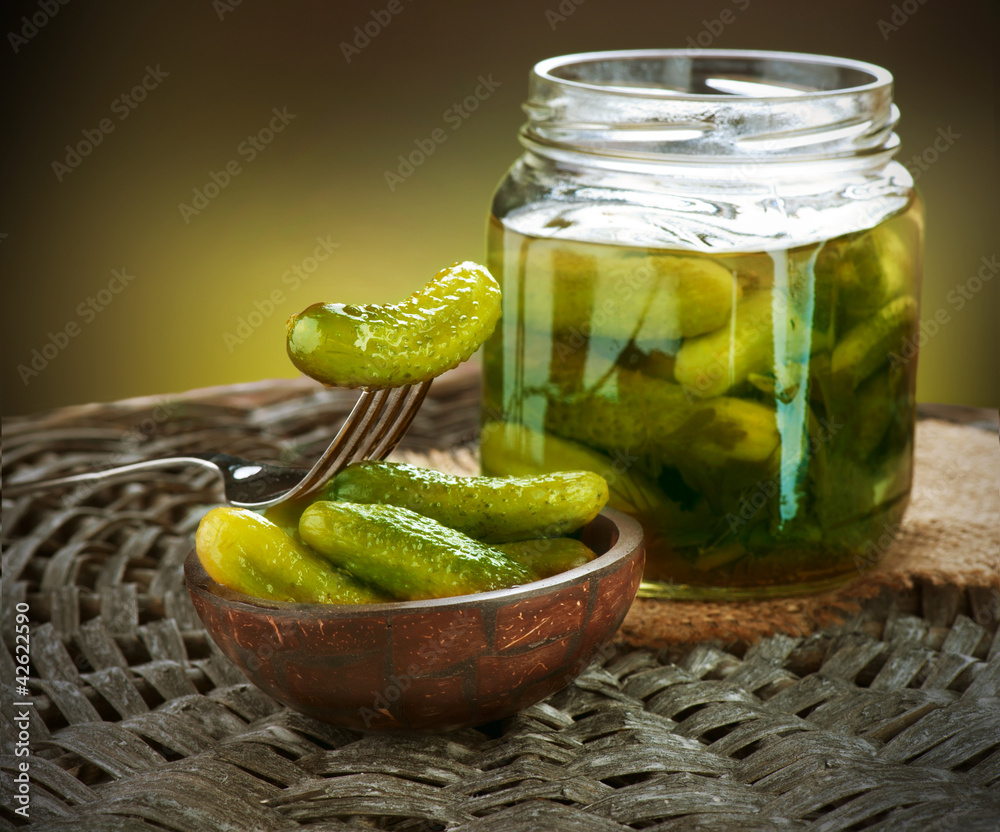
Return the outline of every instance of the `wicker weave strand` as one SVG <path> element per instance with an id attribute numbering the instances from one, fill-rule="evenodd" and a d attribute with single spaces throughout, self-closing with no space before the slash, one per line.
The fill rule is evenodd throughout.
<path id="1" fill-rule="evenodd" d="M 2 615 L 2 767 L 5 793 L 0 829 L 30 828 L 52 832 L 141 832 L 229 830 L 463 829 L 468 832 L 678 830 L 994 830 L 1000 817 L 1000 639 L 989 595 L 926 586 L 917 599 L 868 610 L 843 625 L 805 636 L 776 635 L 749 645 L 701 644 L 681 650 L 610 649 L 571 686 L 503 723 L 429 737 L 366 736 L 326 725 L 289 711 L 247 683 L 205 636 L 183 586 L 181 566 L 198 519 L 221 496 L 213 481 L 189 472 L 142 483 L 4 500 Z M 5 425 L 4 477 L 45 476 L 152 456 L 212 450 L 286 462 L 318 452 L 354 397 L 292 382 L 55 412 Z M 475 376 L 461 372 L 438 382 L 410 435 L 403 454 L 460 470 L 470 467 L 478 396 Z M 29 821 L 12 812 L 17 743 L 14 609 L 27 602 L 32 620 L 30 681 L 31 797 Z"/>

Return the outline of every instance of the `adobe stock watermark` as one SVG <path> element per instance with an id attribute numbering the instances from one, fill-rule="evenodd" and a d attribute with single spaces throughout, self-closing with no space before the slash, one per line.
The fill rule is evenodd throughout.
<path id="1" fill-rule="evenodd" d="M 903 0 L 902 4 L 893 2 L 888 20 L 881 18 L 877 21 L 876 25 L 884 41 L 888 41 L 890 34 L 899 31 L 920 8 L 928 0 Z"/>
<path id="2" fill-rule="evenodd" d="M 186 225 L 190 224 L 193 217 L 200 215 L 210 205 L 211 201 L 219 196 L 243 170 L 238 157 L 228 161 L 220 171 L 210 170 L 208 176 L 209 181 L 200 187 L 193 188 L 191 203 L 182 202 L 178 204 L 178 210 Z M 288 112 L 286 106 L 279 108 L 272 108 L 273 115 L 265 126 L 247 137 L 235 147 L 237 155 L 245 158 L 247 164 L 254 161 L 258 156 L 287 126 L 297 116 Z"/>
<path id="3" fill-rule="evenodd" d="M 116 125 L 111 117 L 103 117 L 92 130 L 84 128 L 81 132 L 82 138 L 74 145 L 66 144 L 66 154 L 62 162 L 55 160 L 50 164 L 58 182 L 62 182 L 65 176 L 77 168 L 104 140 L 107 135 L 114 131 Z M 119 121 L 124 121 L 147 97 L 149 93 L 157 88 L 170 73 L 163 71 L 158 63 L 155 68 L 148 65 L 144 68 L 148 70 L 139 83 L 113 100 L 109 105 L 111 113 L 117 115 Z"/>
<path id="4" fill-rule="evenodd" d="M 927 146 L 919 153 L 914 155 L 903 164 L 907 169 L 915 182 L 919 179 L 922 173 L 927 171 L 931 165 L 938 161 L 941 155 L 947 152 L 962 135 L 955 133 L 950 125 L 946 128 L 938 127 L 938 135 L 932 143 Z"/>
<path id="5" fill-rule="evenodd" d="M 977 622 L 982 626 L 987 627 L 1000 620 L 1000 593 L 993 589 L 990 594 L 990 599 L 988 603 L 979 607 L 976 611 L 974 617 Z"/>
<path id="6" fill-rule="evenodd" d="M 12 778 L 12 797 L 17 806 L 11 806 L 14 813 L 25 818 L 30 818 L 31 794 L 31 757 L 30 736 L 31 716 L 30 710 L 34 707 L 32 701 L 15 701 L 11 703 L 13 711 L 10 721 L 13 725 L 13 736 L 8 741 L 12 741 L 14 757 L 17 761 L 16 773 Z M 28 685 L 31 656 L 29 605 L 22 601 L 14 604 L 14 675 L 13 679 L 15 695 L 21 700 L 26 700 L 30 693 Z"/>
<path id="7" fill-rule="evenodd" d="M 411 687 L 414 678 L 425 672 L 428 668 L 441 659 L 473 633 L 475 626 L 471 620 L 463 618 L 452 625 L 441 633 L 436 642 L 428 641 L 424 643 L 417 649 L 414 661 L 409 664 L 404 672 L 390 675 L 385 688 L 380 692 L 372 690 L 372 707 L 360 707 L 358 711 L 367 728 L 381 715 L 389 714 L 390 705 L 400 700 L 403 693 Z"/>
<path id="8" fill-rule="evenodd" d="M 253 310 L 237 318 L 234 330 L 223 332 L 223 341 L 231 355 L 238 346 L 246 342 L 286 301 L 291 293 L 296 292 L 316 271 L 321 263 L 327 260 L 332 252 L 340 247 L 340 243 L 334 242 L 329 235 L 316 237 L 317 244 L 312 254 L 296 264 L 292 265 L 280 275 L 281 283 L 289 288 L 287 292 L 277 287 L 272 290 L 267 297 L 255 299 L 253 303 Z"/>
<path id="9" fill-rule="evenodd" d="M 357 55 L 364 49 L 386 28 L 391 24 L 395 16 L 401 13 L 405 9 L 402 0 L 390 0 L 384 8 L 371 9 L 367 18 L 363 23 L 354 27 L 352 42 L 341 41 L 339 46 L 347 64 Z"/>
<path id="10" fill-rule="evenodd" d="M 294 440 L 284 439 L 280 439 L 277 443 L 279 449 L 278 464 L 288 466 L 297 465 L 303 458 L 304 454 L 301 445 Z"/>
<path id="11" fill-rule="evenodd" d="M 596 328 L 599 334 L 609 318 L 620 311 L 623 303 L 628 303 L 637 291 L 648 285 L 655 275 L 653 267 L 644 262 L 628 274 L 619 278 L 611 288 L 612 292 L 593 312 L 587 321 L 583 322 L 580 327 L 572 326 L 565 330 L 565 339 L 561 337 L 553 343 L 553 351 L 563 365 L 571 356 L 588 346 L 590 337 Z"/>
<path id="12" fill-rule="evenodd" d="M 235 11 L 237 7 L 242 4 L 242 0 L 213 0 L 212 6 L 220 21 L 224 21 L 225 16 Z"/>
<path id="13" fill-rule="evenodd" d="M 861 575 L 879 563 L 902 533 L 901 523 L 885 521 L 876 535 L 867 540 L 863 551 L 854 556 L 854 564 Z M 914 509 L 926 503 L 936 501 L 949 492 L 952 485 L 959 477 L 961 472 L 954 463 L 950 463 L 944 470 L 940 479 L 922 489 L 910 503 L 909 512 L 913 513 Z"/>
<path id="14" fill-rule="evenodd" d="M 125 289 L 136 278 L 123 268 L 110 271 L 112 276 L 105 286 L 79 303 L 75 309 L 77 317 L 69 320 L 54 332 L 49 331 L 47 341 L 39 347 L 32 349 L 29 362 L 19 364 L 17 370 L 22 382 L 26 386 L 37 377 L 82 333 L 85 326 L 94 322 Z"/>
<path id="15" fill-rule="evenodd" d="M 14 53 L 17 54 L 22 46 L 26 44 L 38 34 L 58 13 L 61 7 L 67 5 L 71 0 L 39 0 L 36 11 L 32 13 L 30 18 L 26 15 L 21 17 L 20 21 L 22 25 L 19 32 L 9 31 L 7 36 Z"/>
<path id="16" fill-rule="evenodd" d="M 284 641 L 295 635 L 299 627 L 298 622 L 292 618 L 282 617 L 274 620 L 272 630 L 257 643 L 253 652 L 244 658 L 246 666 L 253 672 L 257 672 L 281 647 Z"/>
<path id="17" fill-rule="evenodd" d="M 760 480 L 741 494 L 738 509 L 738 514 L 728 513 L 725 518 L 733 535 L 749 523 L 760 511 L 766 505 L 780 493 L 780 484 L 787 480 L 795 481 L 800 471 L 800 466 L 816 455 L 822 446 L 828 443 L 844 428 L 845 424 L 819 416 L 815 432 L 809 437 L 807 454 L 800 458 L 791 457 L 787 459 L 783 458 L 778 475 L 766 480 Z"/>
<path id="18" fill-rule="evenodd" d="M 448 138 L 448 134 L 443 127 L 437 127 L 425 138 L 414 139 L 415 148 L 406 155 L 400 154 L 397 157 L 399 163 L 395 172 L 388 169 L 384 170 L 384 178 L 391 192 L 413 174 Z M 442 113 L 441 119 L 453 132 L 459 130 L 468 118 L 486 101 L 501 84 L 490 75 L 485 76 L 481 75 L 477 78 L 478 83 L 472 93 L 459 102 L 454 104 Z"/>
<path id="19" fill-rule="evenodd" d="M 160 431 L 161 426 L 171 418 L 182 407 L 180 403 L 169 397 L 164 397 L 150 410 L 147 416 L 124 431 L 119 440 L 120 448 L 99 466 L 99 470 L 105 470 L 136 461 L 139 456 L 139 447 Z M 66 493 L 60 498 L 60 505 L 64 508 L 70 508 L 89 498 L 98 491 L 108 486 L 106 483 L 96 482 L 78 483 L 73 490 Z M 117 633 L 108 625 L 108 630 L 113 636 Z"/>
<path id="20" fill-rule="evenodd" d="M 947 307 L 942 306 L 937 309 L 933 315 L 922 317 L 915 332 L 903 342 L 899 349 L 889 352 L 890 366 L 894 370 L 914 359 L 925 344 L 953 320 L 952 314 Z M 994 277 L 1000 269 L 1000 258 L 995 254 L 989 257 L 981 256 L 981 265 L 977 272 L 955 286 L 947 293 L 946 300 L 954 312 L 960 312 Z"/>
<path id="21" fill-rule="evenodd" d="M 550 29 L 554 31 L 558 25 L 565 22 L 587 0 L 562 0 L 558 5 L 545 11 L 545 18 L 549 25 Z"/>
<path id="22" fill-rule="evenodd" d="M 737 10 L 729 7 L 722 7 L 715 17 L 708 19 L 702 19 L 703 28 L 693 36 L 689 35 L 685 42 L 690 54 L 697 54 L 698 50 L 710 47 L 729 25 L 733 24 L 737 18 L 737 12 L 744 13 L 749 7 L 752 0 L 731 0 L 731 6 L 735 6 Z"/>

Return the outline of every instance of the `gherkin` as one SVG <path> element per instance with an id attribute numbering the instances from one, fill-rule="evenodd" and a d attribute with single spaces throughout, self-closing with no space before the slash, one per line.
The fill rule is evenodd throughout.
<path id="1" fill-rule="evenodd" d="M 200 522 L 196 536 L 196 551 L 201 564 L 212 579 L 221 585 L 255 597 L 286 602 L 356 604 L 390 600 L 387 595 L 359 581 L 353 576 L 331 566 L 329 562 L 298 541 L 290 537 L 279 526 L 251 511 L 227 506 L 213 509 Z"/>
<path id="2" fill-rule="evenodd" d="M 431 379 L 467 360 L 492 333 L 500 316 L 500 288 L 485 267 L 466 261 L 440 271 L 430 283 L 399 304 L 375 305 L 315 304 L 290 318 L 286 325 L 287 352 L 294 365 L 305 374 L 329 386 L 379 388 L 401 386 Z"/>
<path id="3" fill-rule="evenodd" d="M 574 531 L 593 519 L 608 501 L 608 485 L 602 477 L 589 471 L 568 471 L 524 477 L 458 477 L 410 465 L 387 462 L 366 461 L 349 466 L 334 477 L 325 488 L 327 499 L 366 504 L 377 503 L 400 506 L 436 520 L 478 540 L 489 542 L 505 542 L 557 536 Z"/>
<path id="4" fill-rule="evenodd" d="M 333 564 L 400 600 L 417 600 L 468 594 L 505 588 L 533 580 L 528 570 L 502 552 L 408 509 L 389 505 L 369 505 L 339 502 L 321 501 L 311 505 L 300 517 L 299 532 L 303 541 Z"/>
<path id="5" fill-rule="evenodd" d="M 595 553 L 578 539 L 561 537 L 552 539 L 529 540 L 500 544 L 496 547 L 505 554 L 527 568 L 536 580 L 544 579 L 586 564 L 595 558 Z"/>

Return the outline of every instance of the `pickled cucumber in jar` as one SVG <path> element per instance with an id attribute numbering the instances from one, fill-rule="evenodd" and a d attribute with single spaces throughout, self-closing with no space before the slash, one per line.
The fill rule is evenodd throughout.
<path id="1" fill-rule="evenodd" d="M 783 249 L 711 252 L 576 241 L 544 227 L 534 237 L 490 218 L 489 267 L 502 286 L 502 318 L 484 350 L 483 474 L 551 470 L 555 460 L 571 454 L 575 465 L 602 473 L 609 481 L 612 503 L 639 518 L 645 530 L 647 554 L 642 594 L 687 597 L 738 597 L 820 590 L 851 579 L 872 563 L 871 544 L 897 528 L 908 499 L 912 469 L 915 363 L 911 357 L 918 330 L 920 207 L 912 201 L 907 209 L 865 230 Z"/>

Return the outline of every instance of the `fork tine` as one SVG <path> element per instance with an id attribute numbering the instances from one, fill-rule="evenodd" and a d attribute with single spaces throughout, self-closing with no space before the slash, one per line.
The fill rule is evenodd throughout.
<path id="1" fill-rule="evenodd" d="M 331 477 L 355 460 L 364 458 L 371 444 L 373 437 L 383 430 L 387 415 L 398 410 L 400 402 L 405 396 L 406 387 L 381 390 L 377 395 L 379 399 L 378 406 L 363 428 L 352 437 L 352 442 L 346 444 L 339 454 L 326 466 L 325 478 Z"/>
<path id="2" fill-rule="evenodd" d="M 428 392 L 431 385 L 431 380 L 427 380 L 409 387 L 400 408 L 386 424 L 380 434 L 377 443 L 368 455 L 363 458 L 382 460 L 390 454 L 399 443 L 405 434 Z"/>
<path id="3" fill-rule="evenodd" d="M 407 385 L 395 391 L 393 396 L 387 403 L 386 407 L 379 416 L 374 428 L 357 447 L 353 455 L 346 463 L 367 459 L 379 459 L 382 446 L 391 441 L 396 424 L 401 420 L 409 421 L 412 417 L 410 413 L 415 386 Z"/>
<path id="4" fill-rule="evenodd" d="M 373 422 L 384 408 L 386 399 L 395 390 L 388 389 L 375 391 L 366 390 L 362 394 L 331 444 L 298 484 L 281 499 L 293 499 L 308 495 L 324 484 L 334 470 L 339 470 L 344 464 L 343 460 L 349 458 L 357 445 L 371 428 Z"/>
<path id="5" fill-rule="evenodd" d="M 394 395 L 380 415 L 371 432 L 365 437 L 365 441 L 356 448 L 352 461 L 369 458 L 371 450 L 383 438 L 397 416 L 405 406 L 411 386 L 407 385 L 394 391 Z"/>
<path id="6" fill-rule="evenodd" d="M 431 379 L 415 385 L 364 391 L 328 448 L 299 483 L 286 493 L 275 499 L 248 504 L 231 503 L 242 507 L 261 508 L 282 501 L 312 496 L 332 477 L 353 461 L 372 458 L 381 459 L 388 455 L 402 438 L 430 388 Z"/>

